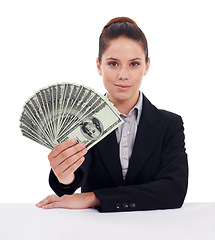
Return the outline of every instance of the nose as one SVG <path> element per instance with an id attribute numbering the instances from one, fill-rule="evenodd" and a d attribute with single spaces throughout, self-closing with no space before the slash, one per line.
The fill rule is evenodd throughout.
<path id="1" fill-rule="evenodd" d="M 121 67 L 119 70 L 118 75 L 118 79 L 121 80 L 128 80 L 129 79 L 129 75 L 128 70 L 126 67 Z"/>

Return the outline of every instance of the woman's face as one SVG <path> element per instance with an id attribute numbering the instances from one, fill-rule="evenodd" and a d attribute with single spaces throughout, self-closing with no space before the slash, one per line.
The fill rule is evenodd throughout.
<path id="1" fill-rule="evenodd" d="M 135 104 L 139 96 L 139 89 L 142 81 L 142 77 L 147 73 L 149 67 L 150 59 L 146 65 L 145 59 L 145 55 L 143 50 L 139 43 L 131 39 L 124 37 L 120 37 L 111 41 L 109 47 L 105 51 L 102 56 L 101 62 L 97 61 L 97 65 L 99 73 L 103 78 L 103 82 L 108 94 L 109 99 L 115 104 L 131 101 Z"/>

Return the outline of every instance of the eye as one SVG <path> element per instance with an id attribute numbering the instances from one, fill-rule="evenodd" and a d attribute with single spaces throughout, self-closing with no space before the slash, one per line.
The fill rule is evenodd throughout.
<path id="1" fill-rule="evenodd" d="M 131 65 L 132 67 L 136 67 L 141 64 L 138 62 L 132 62 Z"/>
<path id="2" fill-rule="evenodd" d="M 110 62 L 107 64 L 113 67 L 116 67 L 118 65 L 117 62 L 111 61 L 113 62 Z"/>

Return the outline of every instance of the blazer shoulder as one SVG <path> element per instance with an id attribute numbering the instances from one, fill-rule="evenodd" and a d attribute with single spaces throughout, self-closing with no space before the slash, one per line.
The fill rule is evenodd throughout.
<path id="1" fill-rule="evenodd" d="M 159 119 L 161 121 L 169 122 L 173 122 L 177 121 L 182 122 L 182 117 L 180 115 L 170 111 L 162 109 L 159 109 L 154 105 L 144 96 L 144 102 L 143 109 L 145 106 L 145 110 L 144 115 L 150 117 L 150 121 L 152 119 Z"/>
<path id="2" fill-rule="evenodd" d="M 158 113 L 161 124 L 163 127 L 164 132 L 165 130 L 165 135 L 167 139 L 171 139 L 178 133 L 182 134 L 184 140 L 184 132 L 183 134 L 184 128 L 184 124 L 181 116 L 177 114 L 166 110 L 161 109 L 157 109 Z"/>
<path id="3" fill-rule="evenodd" d="M 177 121 L 182 120 L 182 118 L 179 114 L 172 112 L 171 112 L 167 110 L 161 109 L 157 109 L 157 113 L 159 117 L 165 120 L 173 121 L 177 120 L 179 120 Z"/>

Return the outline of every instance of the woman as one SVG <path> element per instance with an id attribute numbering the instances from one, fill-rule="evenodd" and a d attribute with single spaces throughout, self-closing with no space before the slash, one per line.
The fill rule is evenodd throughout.
<path id="1" fill-rule="evenodd" d="M 84 208 L 95 207 L 102 212 L 146 210 L 178 208 L 182 206 L 187 191 L 188 173 L 187 157 L 184 145 L 183 123 L 180 116 L 163 110 L 158 110 L 139 90 L 143 76 L 147 74 L 150 63 L 148 52 L 147 41 L 143 33 L 134 21 L 128 18 L 114 18 L 104 28 L 100 36 L 99 47 L 99 55 L 97 61 L 98 72 L 102 77 L 107 92 L 107 96 L 119 111 L 124 120 L 123 124 L 88 151 L 84 143 L 76 144 L 77 139 L 70 139 L 60 144 L 53 149 L 48 157 L 52 168 L 49 179 L 50 185 L 57 195 L 50 195 L 36 206 L 44 208 Z M 82 193 L 73 193 L 81 186 Z"/>

